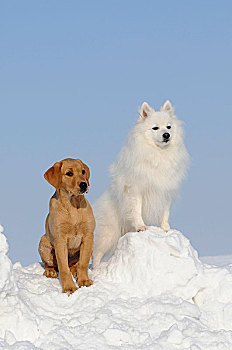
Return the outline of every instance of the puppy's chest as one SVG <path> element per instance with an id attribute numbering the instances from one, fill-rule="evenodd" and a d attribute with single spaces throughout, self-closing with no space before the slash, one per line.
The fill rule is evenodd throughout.
<path id="1" fill-rule="evenodd" d="M 82 239 L 82 235 L 79 233 L 75 234 L 73 234 L 69 236 L 68 241 L 68 249 L 71 250 L 78 250 L 79 246 L 80 247 Z"/>
<path id="2" fill-rule="evenodd" d="M 69 226 L 68 237 L 68 249 L 78 249 L 81 243 L 83 236 L 83 235 L 85 232 L 85 225 L 82 223 L 76 223 Z"/>
<path id="3" fill-rule="evenodd" d="M 81 215 L 76 212 L 74 212 L 73 215 L 70 216 L 69 221 L 69 229 L 67 233 L 68 233 L 68 249 L 78 249 L 81 243 L 83 235 L 86 231 L 86 223 L 83 219 L 82 215 Z"/>

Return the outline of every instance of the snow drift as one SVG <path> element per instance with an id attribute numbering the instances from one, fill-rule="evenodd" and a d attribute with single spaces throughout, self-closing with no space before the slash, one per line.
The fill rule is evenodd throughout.
<path id="1" fill-rule="evenodd" d="M 43 267 L 38 263 L 24 268 L 20 263 L 12 264 L 7 255 L 8 245 L 1 226 L 0 229 L 0 349 L 30 350 L 37 349 L 61 350 L 66 349 L 115 349 L 120 347 L 124 349 L 153 349 L 157 350 L 188 349 L 195 350 L 232 349 L 232 266 L 218 267 L 201 263 L 196 252 L 185 237 L 179 231 L 171 230 L 167 233 L 155 226 L 144 232 L 131 232 L 122 237 L 114 254 L 109 261 L 102 264 L 90 274 L 94 281 L 93 287 L 79 289 L 69 297 L 61 292 L 61 285 L 59 279 L 48 279 L 43 276 Z"/>

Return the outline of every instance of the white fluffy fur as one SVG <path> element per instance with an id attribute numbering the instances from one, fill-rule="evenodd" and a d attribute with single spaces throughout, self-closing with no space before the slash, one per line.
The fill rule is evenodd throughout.
<path id="1" fill-rule="evenodd" d="M 93 259 L 93 268 L 100 264 L 101 259 L 105 254 L 114 250 L 120 237 L 129 231 L 142 231 L 146 229 L 147 225 L 153 225 L 160 226 L 166 231 L 170 230 L 169 222 L 169 212 L 171 204 L 176 195 L 181 182 L 185 174 L 188 162 L 188 154 L 184 145 L 183 138 L 182 122 L 178 120 L 174 114 L 173 108 L 170 102 L 166 101 L 159 111 L 155 112 L 145 101 L 139 110 L 139 118 L 137 122 L 130 132 L 126 143 L 123 147 L 116 160 L 110 167 L 111 179 L 111 185 L 95 203 L 94 208 L 96 222 L 95 241 L 95 245 Z M 168 132 L 170 136 L 168 143 L 164 142 L 163 134 Z M 151 129 L 158 126 L 158 130 Z"/>

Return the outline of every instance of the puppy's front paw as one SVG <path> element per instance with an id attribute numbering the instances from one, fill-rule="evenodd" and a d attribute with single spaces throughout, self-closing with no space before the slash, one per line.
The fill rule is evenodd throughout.
<path id="1" fill-rule="evenodd" d="M 80 287 L 84 286 L 88 287 L 92 285 L 93 283 L 94 282 L 90 279 L 87 279 L 83 280 L 78 280 L 78 286 Z"/>
<path id="2" fill-rule="evenodd" d="M 144 225 L 141 225 L 137 226 L 136 232 L 137 231 L 138 232 L 147 230 L 148 228 L 148 226 Z"/>
<path id="3" fill-rule="evenodd" d="M 48 269 L 45 269 L 44 273 L 42 274 L 48 278 L 57 278 L 58 276 L 57 271 L 55 269 L 51 268 L 46 268 Z"/>
<path id="4" fill-rule="evenodd" d="M 78 289 L 74 283 L 68 283 L 64 285 L 63 284 L 62 291 L 64 293 L 70 294 L 69 295 L 73 293 Z"/>
<path id="5" fill-rule="evenodd" d="M 161 227 L 165 232 L 168 232 L 170 229 L 170 227 L 168 223 L 163 223 L 162 222 Z"/>

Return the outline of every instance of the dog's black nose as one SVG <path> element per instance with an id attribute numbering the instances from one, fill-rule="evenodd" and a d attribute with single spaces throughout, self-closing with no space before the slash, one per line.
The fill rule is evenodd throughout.
<path id="1" fill-rule="evenodd" d="M 81 191 L 84 192 L 86 191 L 87 187 L 87 183 L 85 182 L 81 182 L 79 185 Z"/>
<path id="2" fill-rule="evenodd" d="M 167 140 L 169 139 L 170 135 L 169 133 L 164 133 L 163 136 L 164 139 Z"/>

